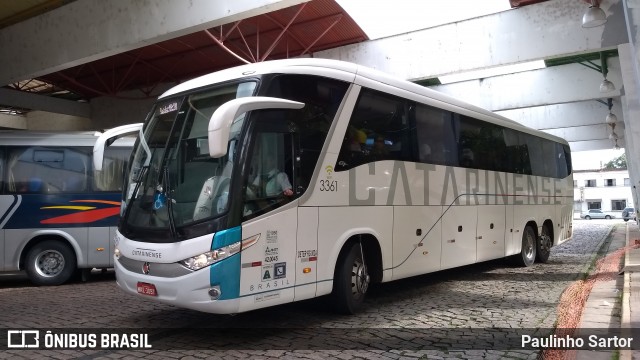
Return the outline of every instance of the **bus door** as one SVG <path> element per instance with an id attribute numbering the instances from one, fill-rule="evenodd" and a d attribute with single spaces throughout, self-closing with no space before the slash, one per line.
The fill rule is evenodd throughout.
<path id="1" fill-rule="evenodd" d="M 259 236 L 257 244 L 242 251 L 241 285 L 240 290 L 241 296 L 253 298 L 247 306 L 254 308 L 294 301 L 294 286 L 296 282 L 296 257 L 297 253 L 296 242 L 298 222 L 298 209 L 293 203 L 296 199 L 293 133 L 275 123 L 259 118 L 254 124 L 245 173 L 242 234 L 243 239 Z"/>

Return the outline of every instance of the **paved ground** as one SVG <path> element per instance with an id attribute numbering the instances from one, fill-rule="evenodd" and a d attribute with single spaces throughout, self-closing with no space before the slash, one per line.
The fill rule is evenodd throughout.
<path id="1" fill-rule="evenodd" d="M 0 277 L 0 340 L 6 329 L 74 329 L 91 332 L 121 330 L 148 334 L 154 346 L 153 350 L 7 350 L 0 353 L 0 358 L 75 358 L 98 359 L 137 358 L 153 359 L 168 358 L 210 358 L 233 359 L 241 358 L 284 359 L 304 358 L 315 359 L 396 359 L 401 358 L 536 359 L 540 352 L 535 350 L 516 350 L 512 336 L 520 331 L 534 331 L 540 334 L 550 333 L 556 321 L 557 307 L 562 292 L 569 284 L 587 271 L 595 255 L 614 224 L 625 224 L 620 221 L 575 220 L 573 240 L 553 249 L 549 263 L 526 268 L 515 267 L 503 261 L 494 261 L 385 284 L 372 289 L 363 312 L 354 316 L 335 315 L 322 298 L 231 316 L 206 314 L 145 301 L 125 294 L 116 288 L 112 273 L 96 276 L 89 282 L 53 287 L 33 287 L 21 278 Z M 472 350 L 480 348 L 494 350 Z"/>

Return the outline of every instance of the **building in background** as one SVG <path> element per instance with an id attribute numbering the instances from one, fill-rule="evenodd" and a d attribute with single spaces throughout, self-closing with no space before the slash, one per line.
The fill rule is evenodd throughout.
<path id="1" fill-rule="evenodd" d="M 578 170 L 574 171 L 574 213 L 577 218 L 581 212 L 591 209 L 601 209 L 614 215 L 620 219 L 622 210 L 626 207 L 634 207 L 635 202 L 633 198 L 628 170 L 624 169 L 609 170 L 603 169 L 601 170 Z"/>

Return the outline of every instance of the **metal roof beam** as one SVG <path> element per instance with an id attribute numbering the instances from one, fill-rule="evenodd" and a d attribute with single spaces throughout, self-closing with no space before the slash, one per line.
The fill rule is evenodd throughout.
<path id="1" fill-rule="evenodd" d="M 287 31 L 291 25 L 303 10 L 305 8 L 306 4 L 305 2 L 304 4 L 300 5 L 298 10 L 297 11 L 292 17 L 285 27 L 283 28 L 282 29 L 276 38 L 272 43 L 270 47 L 266 50 L 262 57 L 259 58 L 259 61 L 264 61 L 271 53 L 282 37 Z"/>
<path id="2" fill-rule="evenodd" d="M 235 0 L 221 3 L 208 0 L 157 0 L 149 2 L 85 0 L 73 2 L 65 6 L 0 30 L 0 46 L 4 49 L 0 53 L 0 86 L 27 79 L 34 78 L 72 67 L 102 58 L 184 35 L 307 2 L 309 0 Z M 15 59 L 16 54 L 20 54 L 20 62 Z M 133 21 L 146 19 L 149 21 Z M 42 56 L 43 52 L 49 56 Z"/>

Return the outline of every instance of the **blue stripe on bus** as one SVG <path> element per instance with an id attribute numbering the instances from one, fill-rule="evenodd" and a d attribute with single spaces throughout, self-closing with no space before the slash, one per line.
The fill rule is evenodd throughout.
<path id="1" fill-rule="evenodd" d="M 220 286 L 221 294 L 220 300 L 226 300 L 239 298 L 241 261 L 241 254 L 238 253 L 215 264 L 210 267 L 210 286 Z M 219 231 L 214 235 L 211 248 L 213 250 L 241 241 L 241 226 Z"/>
<path id="2" fill-rule="evenodd" d="M 7 221 L 4 228 L 9 229 L 42 228 L 40 229 L 55 228 L 92 227 L 103 227 L 116 226 L 119 219 L 119 210 L 112 216 L 105 217 L 97 220 L 89 220 L 85 222 L 77 223 L 68 223 L 46 224 L 41 222 L 57 217 L 81 212 L 83 211 L 60 208 L 51 208 L 58 206 L 92 206 L 97 209 L 112 208 L 118 207 L 120 205 L 100 203 L 89 203 L 77 202 L 84 200 L 92 200 L 116 202 L 120 203 L 121 199 L 121 193 L 103 193 L 93 192 L 95 193 L 77 194 L 23 194 L 21 204 Z"/>
<path id="3" fill-rule="evenodd" d="M 211 250 L 218 249 L 232 244 L 241 241 L 241 227 L 239 226 L 229 229 L 220 231 L 215 234 L 213 240 Z"/>
<path id="4" fill-rule="evenodd" d="M 221 294 L 219 300 L 227 300 L 239 298 L 240 280 L 241 259 L 240 252 L 215 264 L 210 267 L 210 282 L 211 286 L 220 286 Z"/>

